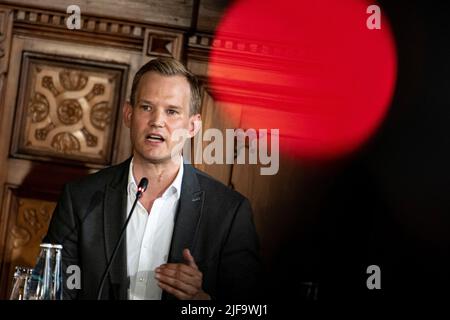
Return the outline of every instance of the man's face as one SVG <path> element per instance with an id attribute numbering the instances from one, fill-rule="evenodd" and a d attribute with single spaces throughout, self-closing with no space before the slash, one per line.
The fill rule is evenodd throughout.
<path id="1" fill-rule="evenodd" d="M 190 87 L 188 81 L 182 76 L 164 76 L 154 72 L 148 72 L 141 77 L 136 93 L 136 106 L 131 106 L 128 102 L 124 108 L 124 120 L 127 127 L 130 128 L 130 135 L 134 150 L 134 156 L 139 158 L 144 161 L 154 163 L 164 163 L 170 160 L 173 151 L 175 146 L 180 145 L 180 141 L 173 138 L 173 133 L 178 129 L 185 129 L 190 137 L 194 136 L 197 130 L 196 121 L 200 119 L 200 114 L 189 116 L 190 102 Z"/>

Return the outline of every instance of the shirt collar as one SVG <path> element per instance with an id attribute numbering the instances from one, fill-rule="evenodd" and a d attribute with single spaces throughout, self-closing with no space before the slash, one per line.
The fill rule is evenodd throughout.
<path id="1" fill-rule="evenodd" d="M 183 158 L 184 157 L 180 156 L 180 164 L 178 172 L 175 178 L 169 186 L 162 195 L 162 199 L 174 193 L 176 194 L 177 200 L 180 198 L 182 180 L 184 171 Z M 134 177 L 133 172 L 133 163 L 134 157 L 130 163 L 129 169 L 127 191 L 129 195 L 135 195 L 137 191 L 137 184 Z M 151 185 L 148 186 L 151 188 Z"/>

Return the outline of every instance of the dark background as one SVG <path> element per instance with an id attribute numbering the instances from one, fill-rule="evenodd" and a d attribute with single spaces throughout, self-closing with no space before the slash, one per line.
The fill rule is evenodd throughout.
<path id="1" fill-rule="evenodd" d="M 315 300 L 305 283 L 311 281 L 318 289 L 318 301 L 357 300 L 375 301 L 382 300 L 429 300 L 449 297 L 448 289 L 450 284 L 450 230 L 449 226 L 450 206 L 450 31 L 449 23 L 450 7 L 443 1 L 379 1 L 380 9 L 390 20 L 397 46 L 398 60 L 398 73 L 395 93 L 387 117 L 376 135 L 362 148 L 349 157 L 332 163 L 309 165 L 310 176 L 306 199 L 299 204 L 293 200 L 281 209 L 302 212 L 304 217 L 298 220 L 295 228 L 287 232 L 283 244 L 270 265 L 269 291 L 274 299 Z M 373 263 L 381 268 L 381 290 L 368 290 L 366 268 Z"/>

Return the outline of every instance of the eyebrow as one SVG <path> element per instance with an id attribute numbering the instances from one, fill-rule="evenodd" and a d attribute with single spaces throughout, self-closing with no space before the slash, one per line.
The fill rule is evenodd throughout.
<path id="1" fill-rule="evenodd" d="M 139 98 L 138 103 L 145 103 L 153 105 L 154 104 L 150 101 L 144 99 L 140 99 Z"/>
<path id="2" fill-rule="evenodd" d="M 151 101 L 143 99 L 139 99 L 138 102 L 139 103 L 144 103 L 154 106 L 154 105 Z M 174 105 L 169 105 L 168 108 L 177 109 L 182 109 L 182 107 Z"/>

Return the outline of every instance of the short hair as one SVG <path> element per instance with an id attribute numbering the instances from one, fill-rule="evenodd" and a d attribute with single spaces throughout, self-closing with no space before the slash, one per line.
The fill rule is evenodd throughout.
<path id="1" fill-rule="evenodd" d="M 133 108 L 136 102 L 136 92 L 140 81 L 144 74 L 150 72 L 155 72 L 164 76 L 173 76 L 180 75 L 185 77 L 189 84 L 191 93 L 190 102 L 190 115 L 192 115 L 200 113 L 201 96 L 200 91 L 200 85 L 196 76 L 188 70 L 185 67 L 182 63 L 172 58 L 157 58 L 148 62 L 139 69 L 136 73 L 133 80 L 130 99 L 130 102 Z"/>

